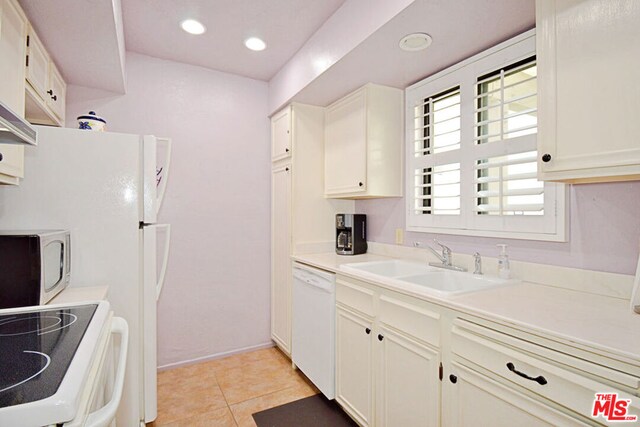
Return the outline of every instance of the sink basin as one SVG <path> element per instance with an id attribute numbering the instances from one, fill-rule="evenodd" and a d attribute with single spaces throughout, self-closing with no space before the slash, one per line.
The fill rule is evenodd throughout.
<path id="1" fill-rule="evenodd" d="M 341 266 L 341 269 L 348 271 L 365 273 L 390 278 L 406 276 L 415 276 L 426 273 L 433 272 L 438 272 L 438 269 L 429 266 L 425 263 L 414 262 L 399 260 L 386 260 L 384 261 L 378 261 L 355 263 L 345 264 Z"/>
<path id="2" fill-rule="evenodd" d="M 472 292 L 519 283 L 519 280 L 505 280 L 494 276 L 482 275 L 476 275 L 466 272 L 452 271 L 429 266 L 425 263 L 421 263 L 401 260 L 388 260 L 384 261 L 378 261 L 344 264 L 340 267 L 343 271 L 354 274 L 361 274 L 391 285 L 417 287 L 425 292 L 443 296 L 449 296 Z"/>
<path id="3" fill-rule="evenodd" d="M 474 275 L 469 273 L 448 271 L 443 271 L 439 274 L 430 273 L 399 278 L 402 281 L 426 287 L 434 291 L 439 294 L 453 295 L 508 285 L 516 283 L 516 280 L 507 280 L 492 276 Z"/>

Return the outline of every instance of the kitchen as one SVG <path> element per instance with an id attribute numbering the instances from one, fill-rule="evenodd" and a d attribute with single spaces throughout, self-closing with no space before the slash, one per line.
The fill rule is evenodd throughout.
<path id="1" fill-rule="evenodd" d="M 407 99 L 411 88 L 439 72 L 535 28 L 537 7 L 548 2 L 520 1 L 469 2 L 409 1 L 363 1 L 283 2 L 267 5 L 245 2 L 226 6 L 195 1 L 188 6 L 127 1 L 121 2 L 51 2 L 17 1 L 66 84 L 65 119 L 55 116 L 63 127 L 78 128 L 76 118 L 92 111 L 106 120 L 107 131 L 172 138 L 170 173 L 157 223 L 171 223 L 171 241 L 164 285 L 157 304 L 157 365 L 162 373 L 228 357 L 273 348 L 272 321 L 284 313 L 284 335 L 276 331 L 276 341 L 285 353 L 291 350 L 286 318 L 291 301 L 271 298 L 272 261 L 287 291 L 292 284 L 290 259 L 279 251 L 326 270 L 344 264 L 400 257 L 421 263 L 440 261 L 425 248 L 413 248 L 414 241 L 433 246 L 434 237 L 453 250 L 452 264 L 474 271 L 473 253 L 480 252 L 485 276 L 498 276 L 496 244 L 508 244 L 512 278 L 540 284 L 542 295 L 528 288 L 531 298 L 569 302 L 562 320 L 547 319 L 551 325 L 533 324 L 534 330 L 561 328 L 554 333 L 593 350 L 564 351 L 601 366 L 612 366 L 608 359 L 592 359 L 591 354 L 619 355 L 632 348 L 614 374 L 630 378 L 623 391 L 638 399 L 640 391 L 631 379 L 639 376 L 638 316 L 631 313 L 629 301 L 638 259 L 640 235 L 637 140 L 624 140 L 638 125 L 629 116 L 638 99 L 638 85 L 629 84 L 627 93 L 618 93 L 622 79 L 637 74 L 638 64 L 631 53 L 639 34 L 629 29 L 624 43 L 618 42 L 614 14 L 597 15 L 599 1 L 582 2 L 609 33 L 594 51 L 605 60 L 571 58 L 577 64 L 608 67 L 583 76 L 603 75 L 602 88 L 569 105 L 581 114 L 558 113 L 581 141 L 596 139 L 583 134 L 616 131 L 595 123 L 617 123 L 620 131 L 603 145 L 630 144 L 625 161 L 634 180 L 613 182 L 611 177 L 596 176 L 591 183 L 566 185 L 566 221 L 564 233 L 554 241 L 504 237 L 497 233 L 451 233 L 451 227 L 425 233 L 407 214 L 408 191 L 406 165 L 410 164 L 403 147 L 397 162 L 406 166 L 388 174 L 402 193 L 382 198 L 324 198 L 324 109 L 369 83 L 394 87 Z M 30 164 L 47 141 L 26 149 L 24 176 L 18 186 L 0 187 L 0 228 L 69 228 L 73 235 L 74 224 L 52 221 L 43 206 L 36 223 L 25 224 L 15 219 L 21 207 L 10 203 L 15 193 L 31 186 L 37 173 Z M 333 256 L 336 237 L 335 213 L 366 213 L 367 255 Z M 273 247 L 283 229 L 272 232 L 272 198 L 272 183 L 285 176 L 287 164 L 291 168 L 293 214 L 289 231 L 291 248 Z M 479 310 L 514 319 L 483 297 L 495 290 L 459 295 L 457 305 L 427 297 L 418 303 L 422 309 L 445 318 L 461 308 L 477 315 Z M 445 353 L 453 326 L 443 323 L 440 344 L 411 335 L 427 349 L 441 351 L 446 366 L 438 419 L 429 425 L 474 425 L 450 418 L 451 361 Z M 292 101 L 292 157 L 272 152 L 272 124 Z M 376 411 L 382 407 L 370 391 L 368 410 L 345 408 L 362 425 L 387 425 Z M 405 52 L 397 46 L 402 37 L 414 32 L 429 34 L 433 41 L 425 51 Z M 378 306 L 382 300 L 380 280 L 366 274 L 343 271 L 341 282 L 359 278 Z M 608 105 L 615 113 L 580 126 L 571 121 L 585 112 L 576 106 Z M 81 282 L 72 274 L 69 290 L 86 286 L 109 286 L 109 269 L 103 269 Z M 607 332 L 588 334 L 570 321 L 588 321 L 589 302 L 600 306 L 593 316 Z M 202 36 L 186 34 L 177 25 L 186 18 L 199 19 L 208 29 Z M 262 52 L 251 52 L 241 43 L 249 36 L 263 36 L 268 47 Z M 22 94 L 26 112 L 35 110 L 22 74 L 22 86 L 13 85 L 11 94 Z M 637 4 L 620 1 L 621 19 L 638 20 Z M 405 117 L 395 123 L 403 134 L 395 144 L 409 144 L 404 99 L 400 107 Z M 562 399 L 542 397 L 562 413 L 579 413 Z M 624 94 L 628 112 L 621 112 L 606 93 Z M 581 423 L 602 422 L 581 411 L 577 416 Z M 529 399 L 538 396 L 519 383 L 519 393 Z M 80 246 L 75 245 L 73 265 L 83 262 Z M 378 312 L 354 310 L 369 322 Z M 545 351 L 558 350 L 556 342 L 545 342 Z M 625 328 L 622 336 L 611 332 L 616 326 Z M 272 317 L 271 305 L 282 304 Z M 584 22 L 569 14 L 568 22 Z M 541 128 L 544 111 L 539 104 Z M 4 90 L 0 102 L 8 103 Z"/>

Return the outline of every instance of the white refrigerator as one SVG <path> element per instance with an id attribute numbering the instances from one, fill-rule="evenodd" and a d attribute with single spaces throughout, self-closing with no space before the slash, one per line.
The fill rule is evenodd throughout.
<path id="1" fill-rule="evenodd" d="M 115 315 L 125 318 L 131 328 L 126 378 L 117 418 L 117 426 L 137 426 L 155 419 L 157 414 L 156 305 L 164 279 L 169 251 L 170 226 L 156 223 L 167 182 L 170 154 L 170 140 L 155 137 L 38 126 L 38 146 L 25 148 L 25 177 L 19 186 L 0 186 L 0 229 L 69 229 L 71 233 L 71 287 L 108 285 L 110 302 Z"/>

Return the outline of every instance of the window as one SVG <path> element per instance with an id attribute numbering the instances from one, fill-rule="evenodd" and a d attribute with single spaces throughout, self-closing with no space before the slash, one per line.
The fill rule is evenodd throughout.
<path id="1" fill-rule="evenodd" d="M 407 199 L 407 230 L 418 231 L 559 241 L 564 240 L 564 185 L 545 183 L 537 180 L 537 70 L 535 52 L 535 34 L 533 30 L 453 66 L 408 88 L 406 93 L 407 111 Z"/>

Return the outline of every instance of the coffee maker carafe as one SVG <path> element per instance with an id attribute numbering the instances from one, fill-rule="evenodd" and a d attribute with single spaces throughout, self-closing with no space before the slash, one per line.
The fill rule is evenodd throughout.
<path id="1" fill-rule="evenodd" d="M 336 214 L 336 253 L 343 255 L 353 255 L 366 253 L 367 248 L 366 233 L 366 215 L 362 214 Z"/>

